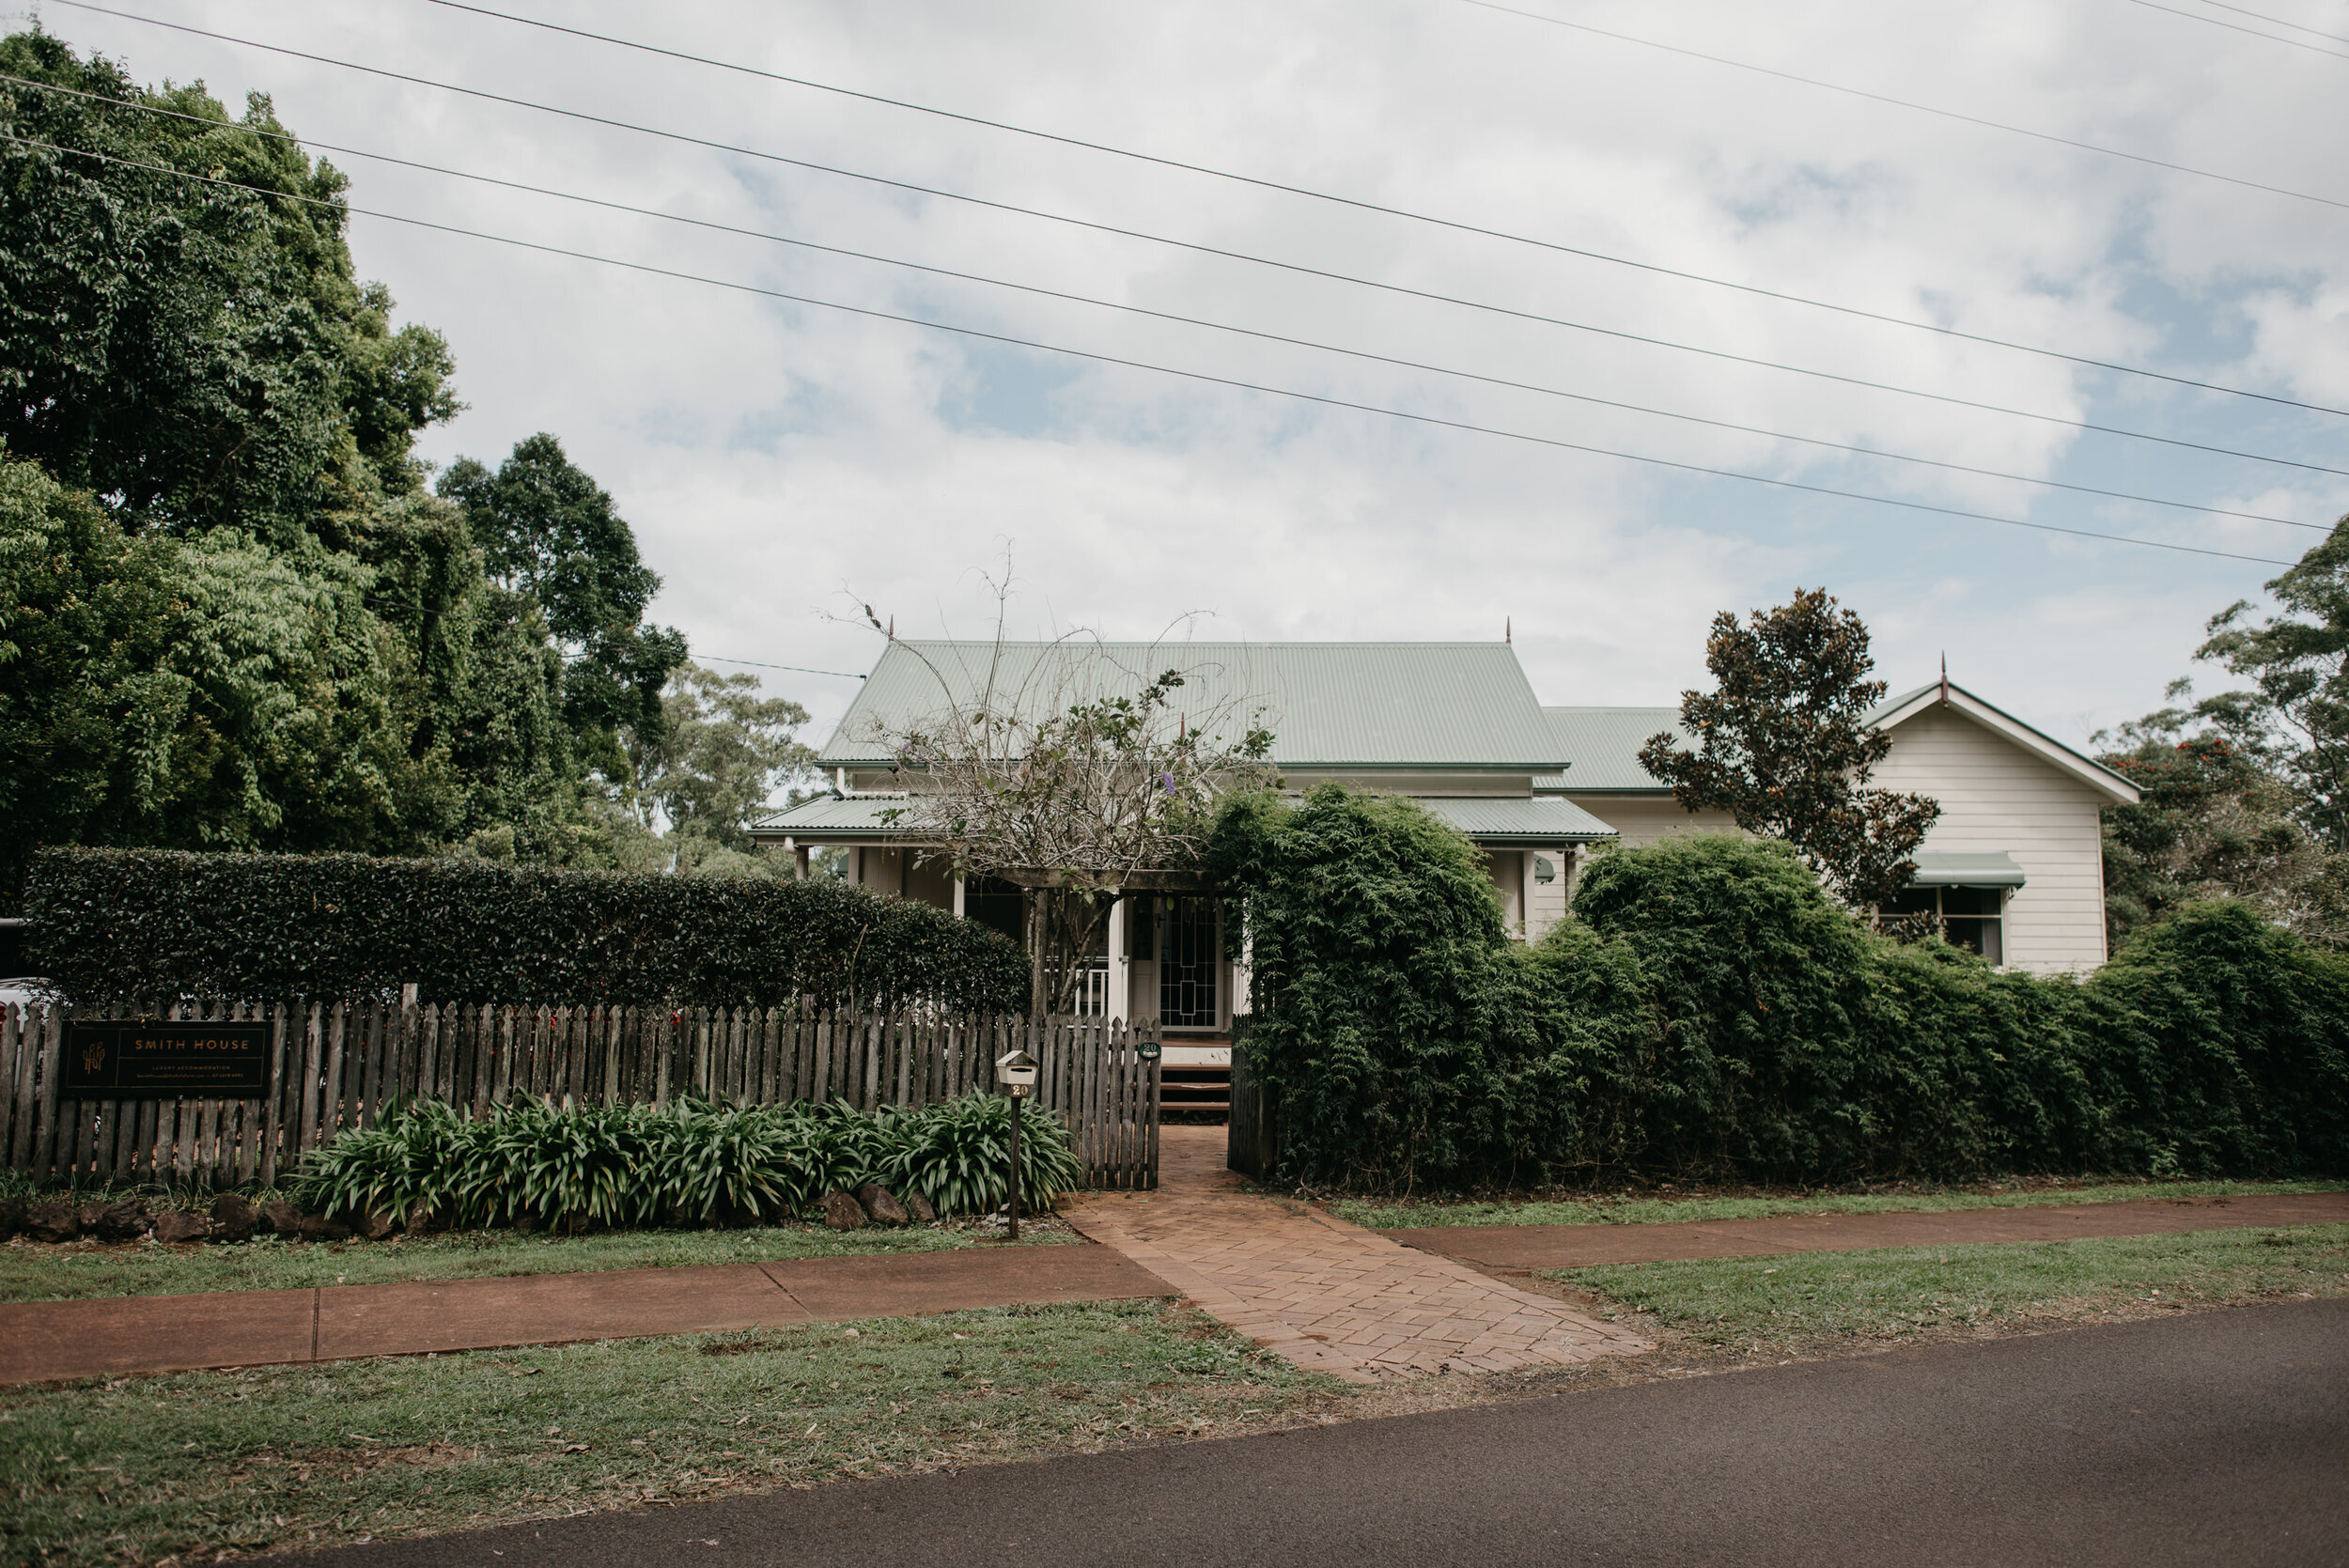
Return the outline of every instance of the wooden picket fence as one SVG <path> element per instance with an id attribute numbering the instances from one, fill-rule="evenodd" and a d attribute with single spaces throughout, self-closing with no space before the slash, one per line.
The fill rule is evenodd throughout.
<path id="1" fill-rule="evenodd" d="M 1137 1048 L 1158 1039 L 1158 1026 L 1081 1017 L 965 1017 L 936 1018 L 799 1008 L 285 1003 L 89 1008 L 84 1017 L 270 1023 L 273 1094 L 256 1100 L 60 1101 L 56 1094 L 68 1007 L 0 1005 L 0 1143 L 9 1166 L 49 1183 L 276 1184 L 308 1150 L 343 1128 L 367 1126 L 396 1100 L 435 1098 L 478 1112 L 525 1096 L 661 1106 L 683 1094 L 768 1103 L 842 1100 L 863 1110 L 926 1104 L 995 1087 L 995 1060 L 1017 1045 L 1039 1062 L 1036 1098 L 1062 1116 L 1094 1188 L 1155 1188 L 1159 1171 L 1159 1063 Z"/>

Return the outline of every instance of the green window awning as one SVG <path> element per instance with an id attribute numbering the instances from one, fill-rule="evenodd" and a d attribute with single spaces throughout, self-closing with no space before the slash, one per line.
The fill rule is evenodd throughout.
<path id="1" fill-rule="evenodd" d="M 1975 852 L 1921 852 L 1916 856 L 1917 871 L 1910 885 L 1918 887 L 2021 888 L 2026 883 L 2025 874 L 2006 851 L 1979 851 Z"/>

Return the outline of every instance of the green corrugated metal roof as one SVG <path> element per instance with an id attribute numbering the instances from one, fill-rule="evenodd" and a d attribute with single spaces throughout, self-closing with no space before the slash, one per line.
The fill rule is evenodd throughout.
<path id="1" fill-rule="evenodd" d="M 1568 763 L 1565 770 L 1538 777 L 1533 787 L 1540 792 L 1669 793 L 1669 786 L 1659 784 L 1638 764 L 1638 751 L 1651 736 L 1664 731 L 1677 732 L 1691 750 L 1695 737 L 1680 727 L 1678 707 L 1577 707 L 1545 706 L 1544 713 Z"/>
<path id="2" fill-rule="evenodd" d="M 1171 667 L 1188 675 L 1177 706 L 1193 715 L 1229 706 L 1241 725 L 1253 716 L 1275 735 L 1274 756 L 1283 767 L 1322 768 L 1424 768 L 1531 772 L 1554 769 L 1564 757 L 1509 644 L 1446 643 L 1134 644 L 898 641 L 888 646 L 818 758 L 824 766 L 872 766 L 891 760 L 878 735 L 910 729 L 953 702 L 968 704 L 988 687 L 1034 709 L 1132 691 Z"/>
<path id="3" fill-rule="evenodd" d="M 1994 887 L 2017 888 L 2025 885 L 2025 874 L 2005 851 L 1976 852 L 1926 851 L 1914 856 L 1918 868 L 1911 884 L 1920 887 Z"/>
<path id="4" fill-rule="evenodd" d="M 1619 836 L 1615 829 L 1567 800 L 1554 798 L 1426 797 L 1421 801 L 1434 815 L 1475 839 L 1496 843 L 1549 845 L 1610 840 Z"/>
<path id="5" fill-rule="evenodd" d="M 754 822 L 749 831 L 757 838 L 791 836 L 810 843 L 898 837 L 905 830 L 883 820 L 883 814 L 907 803 L 903 796 L 855 795 L 844 797 L 826 793 Z"/>

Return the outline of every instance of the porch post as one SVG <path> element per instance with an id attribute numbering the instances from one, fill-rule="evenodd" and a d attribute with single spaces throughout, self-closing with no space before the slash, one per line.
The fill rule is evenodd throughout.
<path id="1" fill-rule="evenodd" d="M 1108 917 L 1107 944 L 1110 960 L 1106 1017 L 1112 1022 L 1125 1020 L 1129 1009 L 1129 976 L 1126 928 L 1128 899 L 1120 895 L 1113 901 Z"/>
<path id="2" fill-rule="evenodd" d="M 966 888 L 965 878 L 957 874 L 953 880 L 953 913 L 957 919 L 966 918 L 966 908 L 965 905 Z"/>
<path id="3" fill-rule="evenodd" d="M 1534 851 L 1530 846 L 1518 850 L 1520 861 L 1520 936 L 1530 943 L 1534 936 L 1532 910 L 1533 895 L 1535 885 L 1533 866 Z"/>

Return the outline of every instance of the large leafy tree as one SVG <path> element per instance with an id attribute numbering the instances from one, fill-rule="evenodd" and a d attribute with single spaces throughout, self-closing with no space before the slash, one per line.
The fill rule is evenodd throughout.
<path id="1" fill-rule="evenodd" d="M 229 529 L 188 538 L 132 534 L 85 492 L 66 489 L 32 462 L 0 461 L 0 747 L 11 763 L 0 775 L 0 872 L 11 892 L 29 850 L 45 841 L 264 849 L 429 848 L 446 828 L 456 787 L 442 753 L 410 753 L 398 718 L 407 650 L 365 602 L 370 574 L 348 555 L 275 552 Z"/>
<path id="2" fill-rule="evenodd" d="M 2334 851 L 2349 851 L 2349 518 L 2343 518 L 2326 538 L 2265 587 L 2279 608 L 2263 616 L 2247 601 L 2238 601 L 2213 618 L 2198 658 L 2216 661 L 2251 682 L 2250 691 L 2214 698 L 2205 706 L 2216 716 L 2230 715 L 2238 729 L 2253 724 L 2271 727 L 2280 747 L 2282 764 L 2298 798 L 2298 815 Z"/>
<path id="3" fill-rule="evenodd" d="M 2349 933 L 2349 909 L 2343 907 L 2340 861 L 2297 820 L 2295 792 L 2282 772 L 2272 738 L 2256 725 L 2245 725 L 2238 706 L 2217 702 L 2159 710 L 2097 739 L 2118 743 L 2099 759 L 2139 785 L 2143 797 L 2138 804 L 2107 808 L 2103 825 L 2108 927 L 2113 947 L 2143 926 L 2170 920 L 2196 900 L 2218 897 L 2246 899 L 2272 921 L 2330 946 Z M 2182 681 L 2169 694 L 2187 694 Z"/>
<path id="4" fill-rule="evenodd" d="M 2264 613 L 2241 600 L 2214 616 L 2197 657 L 2248 679 L 2248 685 L 2150 714 L 2116 731 L 2117 748 L 2102 759 L 2141 785 L 2144 800 L 2104 813 L 2108 923 L 2115 940 L 2142 926 L 2166 921 L 2196 899 L 2225 896 L 2247 899 L 2271 920 L 2326 946 L 2349 943 L 2349 518 L 2267 587 L 2275 605 Z M 2190 694 L 2189 682 L 2179 681 L 2167 693 L 2173 702 Z"/>
<path id="5" fill-rule="evenodd" d="M 1707 643 L 1706 664 L 1718 682 L 1714 692 L 1684 691 L 1681 725 L 1698 737 L 1698 750 L 1685 752 L 1669 731 L 1650 737 L 1639 754 L 1643 768 L 1672 787 L 1686 810 L 1722 809 L 1749 832 L 1785 840 L 1848 905 L 1866 908 L 1906 888 L 1915 873 L 1914 852 L 1940 813 L 1938 803 L 1927 797 L 1870 788 L 1867 782 L 1890 750 L 1890 738 L 1865 722 L 1888 688 L 1869 675 L 1874 667 L 1865 625 L 1822 590 L 1799 590 L 1787 605 L 1751 613 L 1744 625 L 1728 611 L 1716 615 Z"/>
<path id="6" fill-rule="evenodd" d="M 12 903 L 21 854 L 39 842 L 418 853 L 456 844 L 519 859 L 608 864 L 625 732 L 659 735 L 661 688 L 684 653 L 677 634 L 642 625 L 657 582 L 610 501 L 546 436 L 525 443 L 505 469 L 436 498 L 412 447 L 418 431 L 457 412 L 448 349 L 428 327 L 397 324 L 386 290 L 358 280 L 346 241 L 341 173 L 309 157 L 257 94 L 237 119 L 197 85 L 155 91 L 37 31 L 0 39 L 0 116 L 15 140 L 0 144 L 0 726 L 13 767 L 0 785 L 0 904 Z"/>
<path id="7" fill-rule="evenodd" d="M 94 492 L 132 532 L 236 526 L 280 549 L 304 532 L 334 536 L 336 520 L 420 483 L 411 445 L 416 431 L 457 411 L 445 343 L 424 326 L 393 327 L 389 294 L 356 280 L 345 238 L 344 177 L 323 160 L 313 163 L 257 94 L 237 121 L 197 85 L 152 92 L 104 58 L 78 59 L 63 42 L 35 31 L 0 39 L 0 71 L 46 85 L 0 87 L 0 114 L 18 141 L 0 152 L 0 440 L 67 483 Z"/>
<path id="8" fill-rule="evenodd" d="M 463 507 L 491 580 L 530 604 L 563 652 L 562 700 L 564 720 L 581 741 L 584 759 L 616 780 L 628 770 L 620 748 L 622 731 L 633 732 L 657 747 L 663 720 L 661 695 L 672 674 L 686 663 L 686 644 L 678 631 L 643 624 L 645 612 L 661 581 L 640 558 L 632 531 L 607 492 L 568 458 L 555 436 L 540 432 L 520 442 L 494 473 L 477 460 L 460 458 L 441 478 L 436 491 Z"/>

